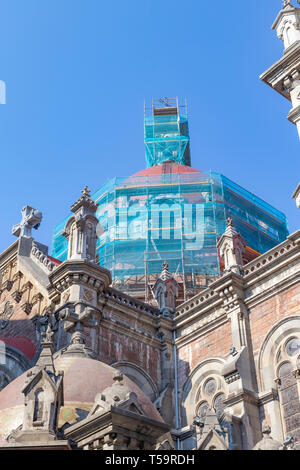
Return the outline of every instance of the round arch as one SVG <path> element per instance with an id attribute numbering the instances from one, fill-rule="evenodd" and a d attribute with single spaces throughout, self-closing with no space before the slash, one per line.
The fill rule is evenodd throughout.
<path id="1" fill-rule="evenodd" d="M 120 370 L 128 377 L 139 386 L 139 387 L 145 394 L 145 395 L 149 397 L 152 402 L 157 398 L 159 394 L 157 386 L 148 373 L 144 371 L 141 367 L 133 363 L 126 361 L 118 361 L 111 364 L 110 365 L 115 368 Z"/>
<path id="2" fill-rule="evenodd" d="M 221 377 L 221 372 L 225 362 L 225 360 L 217 357 L 207 359 L 199 363 L 192 371 L 186 381 L 183 387 L 182 393 L 181 408 L 181 426 L 183 427 L 193 423 L 193 420 L 195 416 L 195 407 L 197 399 L 196 396 L 201 383 L 210 376 L 215 375 Z"/>
<path id="3" fill-rule="evenodd" d="M 12 346 L 7 344 L 0 339 L 0 390 L 6 386 L 10 382 L 22 374 L 32 366 L 31 362 L 23 353 Z"/>
<path id="4" fill-rule="evenodd" d="M 276 351 L 284 339 L 290 335 L 297 333 L 300 333 L 300 315 L 294 315 L 296 316 L 287 317 L 276 323 L 269 331 L 265 337 L 261 346 L 258 359 L 258 378 L 261 391 L 268 391 L 274 388 L 274 359 Z"/>

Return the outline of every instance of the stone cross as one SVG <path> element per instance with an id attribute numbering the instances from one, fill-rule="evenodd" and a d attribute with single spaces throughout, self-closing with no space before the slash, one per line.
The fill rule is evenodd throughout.
<path id="1" fill-rule="evenodd" d="M 25 206 L 22 210 L 22 221 L 18 224 L 13 226 L 12 230 L 12 234 L 18 237 L 23 237 L 32 238 L 32 228 L 37 229 L 40 225 L 42 218 L 42 213 L 39 211 L 29 206 Z"/>

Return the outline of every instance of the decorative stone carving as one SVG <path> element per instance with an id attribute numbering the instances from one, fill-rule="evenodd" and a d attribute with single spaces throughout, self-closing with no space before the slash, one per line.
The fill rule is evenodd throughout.
<path id="1" fill-rule="evenodd" d="M 72 334 L 69 346 L 61 351 L 63 354 L 68 355 L 95 358 L 96 356 L 94 351 L 86 346 L 86 339 L 84 331 L 84 328 L 97 328 L 101 317 L 101 313 L 98 309 L 89 307 L 91 306 L 79 301 L 74 303 L 68 303 L 54 313 L 55 317 L 65 322 L 64 323 L 64 329 L 68 332 Z"/>
<path id="2" fill-rule="evenodd" d="M 2 312 L 0 312 L 0 329 L 3 329 L 8 325 L 9 321 L 13 314 L 13 306 L 9 301 L 5 303 L 4 308 Z"/>
<path id="3" fill-rule="evenodd" d="M 59 323 L 56 317 L 47 311 L 44 315 L 38 315 L 32 319 L 35 325 L 38 338 L 42 338 L 43 334 L 45 334 L 50 324 L 50 328 L 53 333 L 55 333 L 58 329 L 58 325 Z"/>

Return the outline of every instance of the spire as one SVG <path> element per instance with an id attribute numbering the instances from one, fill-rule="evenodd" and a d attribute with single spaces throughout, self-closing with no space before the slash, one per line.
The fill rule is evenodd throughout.
<path id="1" fill-rule="evenodd" d="M 48 322 L 47 330 L 45 332 L 41 332 L 42 341 L 41 342 L 41 352 L 35 367 L 37 367 L 53 374 L 55 373 L 54 365 L 53 360 L 53 353 L 54 347 L 52 337 L 54 333 L 52 330 L 50 322 Z"/>
<path id="2" fill-rule="evenodd" d="M 169 266 L 167 262 L 165 261 L 162 266 L 162 272 L 160 276 L 160 280 L 161 278 L 164 282 L 165 281 L 169 279 L 172 278 L 172 275 L 169 271 Z"/>
<path id="3" fill-rule="evenodd" d="M 217 244 L 218 250 L 219 248 L 220 256 L 224 258 L 225 270 L 229 272 L 234 272 L 237 274 L 241 274 L 243 267 L 243 255 L 245 251 L 246 243 L 243 238 L 236 230 L 233 224 L 233 220 L 229 217 L 226 221 L 226 229 L 224 233 L 219 240 Z"/>
<path id="4" fill-rule="evenodd" d="M 167 316 L 175 311 L 176 305 L 176 300 L 178 296 L 178 283 L 169 271 L 169 267 L 167 262 L 165 261 L 162 266 L 162 272 L 160 276 L 155 283 L 153 290 L 153 294 L 158 304 L 158 306 L 163 315 Z"/>
<path id="5" fill-rule="evenodd" d="M 81 192 L 82 194 L 80 198 L 72 205 L 71 210 L 74 214 L 68 221 L 64 230 L 63 235 L 67 238 L 69 243 L 68 252 L 68 259 L 75 260 L 83 260 L 96 263 L 96 248 L 97 234 L 96 232 L 98 221 L 95 215 L 98 206 L 93 200 L 90 195 L 90 191 L 86 185 Z"/>
<path id="6" fill-rule="evenodd" d="M 53 358 L 53 344 L 52 340 L 53 332 L 49 321 L 46 331 L 42 333 L 41 350 L 38 360 L 34 368 L 30 369 L 27 373 L 26 378 L 22 392 L 24 395 L 24 410 L 23 421 L 20 427 L 14 430 L 7 438 L 8 442 L 12 445 L 21 445 L 30 447 L 34 447 L 38 441 L 40 448 L 50 445 L 50 442 L 57 440 L 58 426 L 58 417 L 61 406 L 63 402 L 63 372 L 56 373 Z"/>

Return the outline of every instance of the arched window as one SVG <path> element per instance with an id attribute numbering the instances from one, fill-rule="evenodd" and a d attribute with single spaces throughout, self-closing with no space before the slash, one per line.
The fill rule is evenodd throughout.
<path id="1" fill-rule="evenodd" d="M 35 422 L 39 422 L 43 420 L 44 404 L 44 393 L 43 389 L 38 389 L 35 393 L 34 413 L 33 417 L 33 421 Z"/>
<path id="2" fill-rule="evenodd" d="M 300 338 L 293 336 L 283 342 L 279 347 L 275 356 L 276 378 L 275 380 L 277 384 L 280 404 L 282 423 L 284 435 L 293 437 L 295 442 L 295 448 L 300 448 L 300 403 L 299 398 L 300 384 L 299 380 L 300 368 Z"/>
<path id="3" fill-rule="evenodd" d="M 219 420 L 222 418 L 223 412 L 225 407 L 224 405 L 224 401 L 226 397 L 225 390 L 225 384 L 221 377 L 211 376 L 202 382 L 198 390 L 196 397 L 197 402 L 196 407 L 196 416 L 204 423 L 206 415 L 209 409 L 214 409 Z"/>

